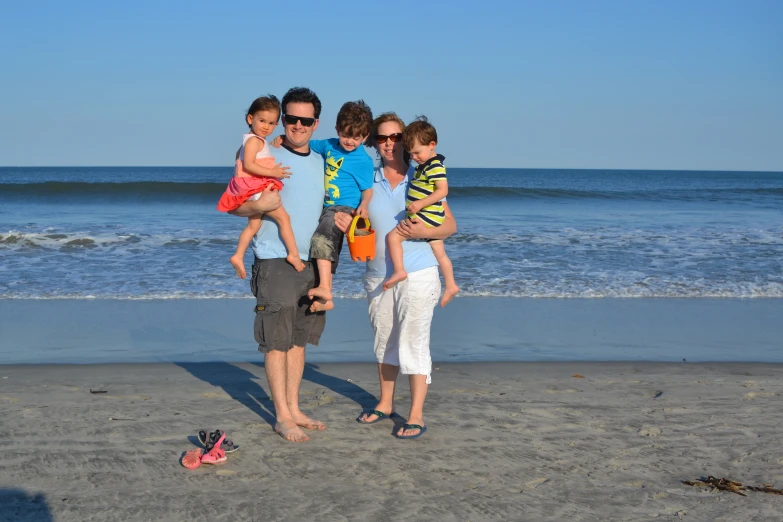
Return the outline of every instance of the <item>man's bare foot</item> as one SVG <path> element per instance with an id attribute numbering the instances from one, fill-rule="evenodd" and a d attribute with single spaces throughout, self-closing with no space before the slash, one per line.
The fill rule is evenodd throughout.
<path id="1" fill-rule="evenodd" d="M 230 258 L 230 263 L 234 268 L 239 278 L 244 279 L 246 278 L 246 272 L 244 266 L 243 259 L 236 255 Z"/>
<path id="2" fill-rule="evenodd" d="M 293 415 L 294 421 L 297 425 L 308 430 L 321 431 L 326 429 L 326 425 L 320 421 L 311 419 L 303 414 L 298 415 Z"/>
<path id="3" fill-rule="evenodd" d="M 309 309 L 312 313 L 319 312 L 323 312 L 331 310 L 334 308 L 334 304 L 332 300 L 326 301 L 319 299 L 314 300 Z"/>
<path id="4" fill-rule="evenodd" d="M 330 301 L 333 297 L 330 289 L 325 287 L 318 286 L 313 288 L 308 291 L 308 297 L 312 299 L 320 298 L 324 301 Z"/>
<path id="5" fill-rule="evenodd" d="M 460 289 L 456 284 L 452 285 L 447 285 L 445 289 L 440 303 L 441 307 L 445 307 L 458 293 Z"/>
<path id="6" fill-rule="evenodd" d="M 388 290 L 394 286 L 398 283 L 406 279 L 408 274 L 404 271 L 398 271 L 400 272 L 395 271 L 383 285 L 384 290 Z"/>
<path id="7" fill-rule="evenodd" d="M 293 420 L 276 422 L 274 430 L 285 439 L 292 442 L 301 442 L 308 441 L 309 437 L 302 430 Z"/>
<path id="8" fill-rule="evenodd" d="M 293 266 L 297 272 L 301 272 L 304 270 L 305 266 L 298 254 L 289 254 L 286 258 L 287 262 Z"/>

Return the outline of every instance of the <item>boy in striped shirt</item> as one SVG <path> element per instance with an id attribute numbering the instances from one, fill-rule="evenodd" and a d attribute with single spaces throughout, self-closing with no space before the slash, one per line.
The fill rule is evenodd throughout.
<path id="1" fill-rule="evenodd" d="M 435 128 L 423 115 L 406 127 L 403 133 L 403 144 L 413 160 L 418 164 L 409 182 L 406 197 L 407 219 L 412 221 L 421 220 L 429 227 L 439 227 L 445 220 L 445 213 L 442 201 L 448 195 L 448 186 L 443 156 L 436 153 L 437 135 Z M 452 264 L 446 253 L 443 240 L 428 239 L 444 279 L 445 287 L 441 303 L 442 308 L 459 292 L 454 277 Z M 387 236 L 388 249 L 393 266 L 393 273 L 383 285 L 386 291 L 399 282 L 407 278 L 403 260 L 403 237 L 397 233 L 395 228 Z"/>

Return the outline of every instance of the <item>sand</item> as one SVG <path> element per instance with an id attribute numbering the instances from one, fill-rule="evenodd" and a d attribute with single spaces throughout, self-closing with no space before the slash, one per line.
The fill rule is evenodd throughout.
<path id="1" fill-rule="evenodd" d="M 393 439 L 391 421 L 368 426 L 354 422 L 362 407 L 373 406 L 378 385 L 372 363 L 309 365 L 302 388 L 303 408 L 329 425 L 302 444 L 288 443 L 273 432 L 267 382 L 261 364 L 212 363 L 0 366 L 0 521 L 383 520 L 645 520 L 658 517 L 692 520 L 780 520 L 783 498 L 756 492 L 744 497 L 728 493 L 710 493 L 680 483 L 704 475 L 725 476 L 748 484 L 783 483 L 783 450 L 780 443 L 782 377 L 780 364 L 583 362 L 437 364 L 425 414 L 429 432 L 415 441 Z M 224 428 L 241 447 L 224 465 L 187 470 L 177 463 L 183 452 L 195 446 L 198 428 Z M 406 385 L 399 388 L 398 410 L 406 414 L 409 399 Z"/>

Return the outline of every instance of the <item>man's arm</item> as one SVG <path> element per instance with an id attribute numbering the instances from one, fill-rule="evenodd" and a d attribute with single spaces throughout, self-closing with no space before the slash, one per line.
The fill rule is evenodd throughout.
<path id="1" fill-rule="evenodd" d="M 230 214 L 245 217 L 249 217 L 254 215 L 261 214 L 277 209 L 281 206 L 281 201 L 279 192 L 270 184 L 261 194 L 258 200 L 250 200 L 246 201 L 234 211 L 229 212 Z"/>
<path id="2" fill-rule="evenodd" d="M 407 239 L 445 239 L 457 232 L 457 225 L 455 220 L 446 201 L 442 201 L 446 217 L 444 223 L 437 227 L 428 227 L 420 220 L 413 222 L 407 219 L 399 223 L 396 229 L 400 235 Z"/>

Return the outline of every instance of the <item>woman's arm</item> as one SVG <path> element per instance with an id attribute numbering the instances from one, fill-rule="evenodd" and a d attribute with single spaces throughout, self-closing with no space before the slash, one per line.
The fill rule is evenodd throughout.
<path id="1" fill-rule="evenodd" d="M 399 223 L 395 230 L 406 239 L 445 239 L 457 232 L 457 225 L 455 220 L 446 201 L 442 201 L 446 217 L 444 223 L 437 227 L 428 227 L 420 220 L 413 222 L 407 219 Z"/>

